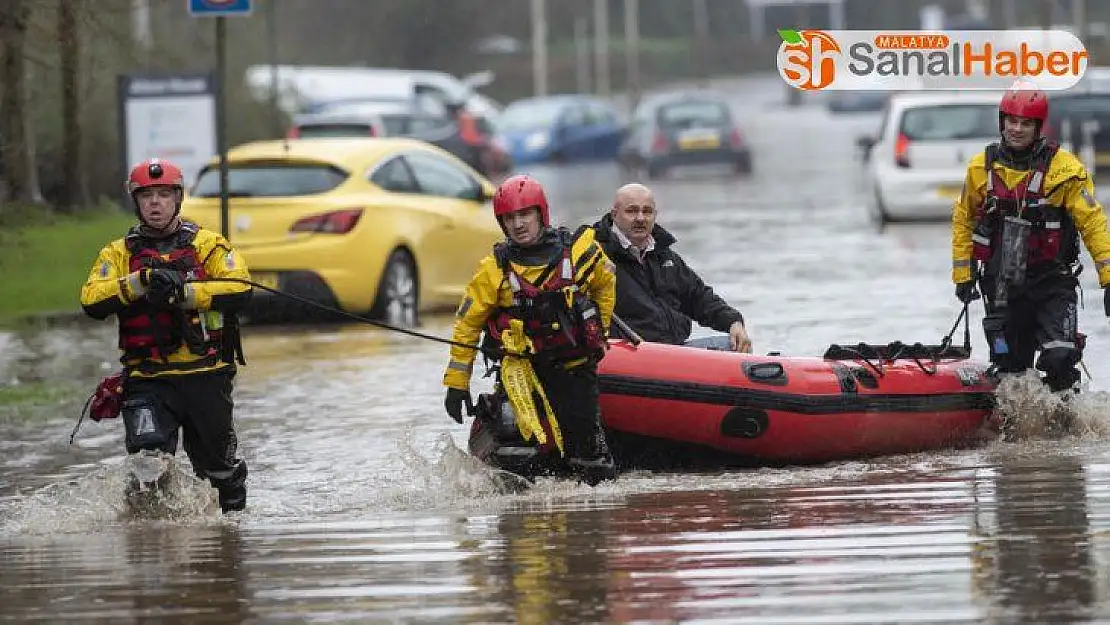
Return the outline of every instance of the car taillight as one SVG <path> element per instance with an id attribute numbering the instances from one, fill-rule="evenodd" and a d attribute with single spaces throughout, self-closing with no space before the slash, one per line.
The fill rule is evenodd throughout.
<path id="1" fill-rule="evenodd" d="M 908 155 L 908 151 L 911 143 L 909 139 L 903 134 L 899 134 L 894 147 L 894 160 L 896 165 L 903 168 L 910 168 L 911 166 Z"/>
<path id="2" fill-rule="evenodd" d="M 299 127 L 294 126 L 287 131 L 286 138 L 291 139 L 296 139 L 300 137 Z"/>
<path id="3" fill-rule="evenodd" d="M 360 219 L 364 209 L 345 209 L 311 216 L 300 219 L 292 225 L 289 232 L 303 232 L 337 234 L 344 234 L 353 229 Z"/>
<path id="4" fill-rule="evenodd" d="M 367 128 L 368 136 L 374 137 L 377 136 L 377 132 L 372 124 L 368 125 L 367 124 Z"/>
<path id="5" fill-rule="evenodd" d="M 668 143 L 665 135 L 661 132 L 657 132 L 654 137 L 651 148 L 653 152 L 665 152 L 668 148 Z"/>
<path id="6" fill-rule="evenodd" d="M 739 130 L 734 128 L 730 134 L 730 143 L 733 148 L 737 148 L 741 147 L 743 143 L 741 134 L 740 134 Z"/>

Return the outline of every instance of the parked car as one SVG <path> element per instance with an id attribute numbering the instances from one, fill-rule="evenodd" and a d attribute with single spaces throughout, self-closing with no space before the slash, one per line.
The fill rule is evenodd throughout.
<path id="1" fill-rule="evenodd" d="M 489 134 L 484 132 L 474 123 L 462 118 L 466 113 L 451 107 L 445 107 L 437 101 L 418 97 L 414 99 L 390 99 L 340 102 L 318 107 L 316 112 L 296 115 L 286 136 L 293 138 L 336 137 L 411 137 L 429 142 L 451 153 L 485 176 L 494 176 L 506 173 L 513 166 L 506 150 Z"/>
<path id="2" fill-rule="evenodd" d="M 881 122 L 877 137 L 864 137 L 858 142 L 865 155 L 865 180 L 870 215 L 878 222 L 950 220 L 953 203 L 961 191 L 969 160 L 989 143 L 999 139 L 998 110 L 1001 92 L 987 91 L 948 92 L 934 91 L 899 93 L 892 95 Z"/>
<path id="3" fill-rule="evenodd" d="M 517 165 L 550 161 L 567 162 L 615 159 L 624 131 L 615 109 L 607 103 L 591 96 L 575 95 L 557 95 L 518 100 L 508 105 L 502 112 L 497 123 L 497 130 L 513 161 Z"/>
<path id="4" fill-rule="evenodd" d="M 230 239 L 247 259 L 254 282 L 324 304 L 400 324 L 415 325 L 418 312 L 456 308 L 477 263 L 503 235 L 488 204 L 495 190 L 491 183 L 456 157 L 423 141 L 401 138 L 324 138 L 258 141 L 229 150 Z M 214 158 L 203 168 L 183 204 L 182 215 L 208 228 L 220 230 L 219 159 Z M 251 315 L 272 312 L 285 302 L 257 289 Z"/>
<path id="5" fill-rule="evenodd" d="M 1100 200 L 1107 201 L 1110 197 L 1110 83 L 1102 89 L 1089 88 L 1049 93 L 1049 118 L 1045 133 L 1080 158 L 1094 177 L 1096 192 Z"/>
<path id="6" fill-rule="evenodd" d="M 649 178 L 659 178 L 672 168 L 691 165 L 722 164 L 731 165 L 737 173 L 750 173 L 752 169 L 752 156 L 725 100 L 715 93 L 700 91 L 666 93 L 640 102 L 634 112 L 629 130 L 620 150 L 619 160 L 627 170 L 645 170 Z"/>

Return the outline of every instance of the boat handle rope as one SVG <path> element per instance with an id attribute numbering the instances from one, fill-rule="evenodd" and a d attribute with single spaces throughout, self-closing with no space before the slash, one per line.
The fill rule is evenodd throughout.
<path id="1" fill-rule="evenodd" d="M 855 355 L 860 360 L 874 371 L 879 378 L 885 377 L 885 372 L 883 368 L 881 359 L 877 362 L 873 362 L 869 357 L 856 348 L 848 347 L 842 347 L 844 352 Z"/>
<path id="2" fill-rule="evenodd" d="M 963 306 L 952 327 L 948 333 L 942 340 L 940 344 L 940 351 L 942 352 L 951 346 L 953 338 L 962 320 L 964 327 L 964 347 L 970 355 L 971 349 L 970 326 L 970 317 L 969 312 L 970 302 L 966 302 Z"/>

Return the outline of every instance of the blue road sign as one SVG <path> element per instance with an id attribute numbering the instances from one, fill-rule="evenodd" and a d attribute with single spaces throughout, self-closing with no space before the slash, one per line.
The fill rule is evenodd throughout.
<path id="1" fill-rule="evenodd" d="M 251 0 L 188 0 L 189 4 L 189 12 L 191 16 L 200 17 L 235 16 L 246 16 L 251 13 L 252 5 Z"/>

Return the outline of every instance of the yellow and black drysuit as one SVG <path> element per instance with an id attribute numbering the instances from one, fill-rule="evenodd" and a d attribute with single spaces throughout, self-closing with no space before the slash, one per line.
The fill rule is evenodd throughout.
<path id="1" fill-rule="evenodd" d="M 1096 199 L 1093 184 L 1085 168 L 1073 154 L 1042 138 L 1020 153 L 994 142 L 970 160 L 962 193 L 954 205 L 952 221 L 952 277 L 961 300 L 970 301 L 977 281 L 986 303 L 984 326 L 993 364 L 1002 372 L 1020 372 L 1033 366 L 1036 351 L 1041 350 L 1036 367 L 1046 373 L 1046 382 L 1054 392 L 1070 388 L 1079 380 L 1078 364 L 1082 347 L 1077 329 L 1077 296 L 1080 237 L 1094 261 L 1102 288 L 1110 286 L 1110 234 L 1104 209 Z"/>
<path id="2" fill-rule="evenodd" d="M 139 225 L 101 250 L 81 293 L 81 303 L 87 315 L 100 320 L 115 314 L 119 324 L 119 346 L 124 367 L 123 406 L 127 452 L 154 449 L 176 453 L 179 427 L 184 431 L 184 448 L 197 474 L 210 480 L 219 492 L 223 509 L 241 509 L 246 499 L 247 464 L 236 457 L 237 439 L 233 424 L 232 383 L 238 363 L 243 364 L 236 313 L 246 305 L 251 293 L 250 285 L 226 282 L 192 282 L 209 278 L 251 278 L 242 256 L 221 236 L 184 220 L 174 233 L 155 238 Z M 147 298 L 150 274 L 158 269 L 181 273 L 183 297 L 174 304 L 155 304 Z"/>
<path id="3" fill-rule="evenodd" d="M 515 320 L 534 350 L 530 363 L 554 413 L 565 444 L 565 455 L 571 467 L 587 472 L 601 467 L 604 480 L 615 474 L 601 427 L 598 400 L 597 362 L 603 357 L 615 299 L 615 277 L 613 266 L 593 237 L 593 230 L 585 226 L 573 234 L 565 229 L 545 229 L 536 245 L 524 247 L 508 242 L 496 245 L 493 253 L 482 260 L 457 310 L 452 339 L 458 343 L 476 346 L 485 330 L 487 344 L 500 349 L 502 332 L 510 332 Z M 443 381 L 448 388 L 467 393 L 477 351 L 457 345 L 453 347 Z"/>

